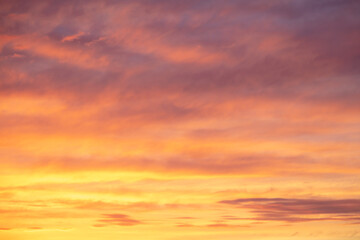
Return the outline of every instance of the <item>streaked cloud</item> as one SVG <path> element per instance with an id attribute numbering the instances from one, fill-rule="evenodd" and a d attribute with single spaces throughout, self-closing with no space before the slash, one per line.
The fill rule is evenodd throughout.
<path id="1" fill-rule="evenodd" d="M 246 198 L 242 199 L 226 200 L 220 201 L 220 203 L 233 205 L 245 208 L 252 210 L 250 211 L 258 216 L 252 219 L 264 221 L 282 221 L 291 222 L 314 221 L 321 221 L 325 220 L 358 222 L 360 219 L 360 200 L 358 199 L 323 200 L 315 199 L 297 199 L 275 198 Z M 238 218 L 226 217 L 227 221 L 233 219 L 238 220 Z"/>
<path id="2" fill-rule="evenodd" d="M 109 225 L 129 226 L 137 225 L 138 224 L 142 224 L 141 221 L 136 220 L 131 218 L 127 215 L 121 214 L 104 214 L 103 218 L 98 220 L 101 223 L 99 224 L 93 225 L 96 227 L 103 227 Z"/>

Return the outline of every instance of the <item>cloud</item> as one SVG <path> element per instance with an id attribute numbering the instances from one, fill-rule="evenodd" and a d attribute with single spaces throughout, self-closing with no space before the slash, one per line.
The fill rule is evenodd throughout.
<path id="1" fill-rule="evenodd" d="M 246 225 L 230 224 L 220 222 L 216 222 L 214 223 L 203 225 L 197 225 L 184 223 L 180 223 L 175 225 L 176 227 L 187 228 L 222 228 L 224 229 L 229 228 L 246 228 L 251 227 L 250 225 Z"/>
<path id="2" fill-rule="evenodd" d="M 248 225 L 241 225 L 231 224 L 223 223 L 219 222 L 221 223 L 214 223 L 206 225 L 206 227 L 213 228 L 235 228 L 240 227 L 240 228 L 242 227 L 247 228 L 252 226 Z"/>
<path id="3" fill-rule="evenodd" d="M 6 231 L 7 230 L 11 230 L 11 228 L 1 227 L 0 230 Z"/>
<path id="4" fill-rule="evenodd" d="M 40 227 L 36 227 L 38 226 L 34 227 L 28 227 L 28 229 L 33 230 L 41 230 L 44 228 Z"/>
<path id="5" fill-rule="evenodd" d="M 141 221 L 133 219 L 127 215 L 123 214 L 103 214 L 103 218 L 102 218 L 97 221 L 101 223 L 94 225 L 96 227 L 100 227 L 113 225 L 124 226 L 132 226 L 140 224 L 144 224 Z"/>
<path id="6" fill-rule="evenodd" d="M 185 152 L 178 152 L 172 156 L 161 155 L 156 158 L 151 157 L 149 152 L 149 157 L 133 156 L 125 157 L 109 156 L 73 157 L 77 152 L 73 152 L 71 156 L 67 156 L 61 157 L 57 156 L 51 157 L 33 157 L 30 155 L 17 154 L 14 161 L 1 163 L 4 168 L 11 169 L 15 169 L 19 166 L 27 166 L 24 171 L 31 170 L 40 170 L 49 173 L 63 172 L 64 173 L 95 171 L 111 172 L 118 171 L 157 173 L 179 175 L 220 175 L 275 176 L 298 176 L 326 174 L 355 174 L 359 172 L 359 168 L 358 164 L 351 161 L 340 161 L 336 158 L 315 158 L 310 155 L 250 154 L 225 154 L 225 149 L 223 149 L 224 154 L 219 155 L 217 148 L 210 152 L 204 152 L 200 145 L 200 150 Z M 70 188 L 76 188 L 76 185 L 69 185 Z M 113 143 L 109 142 L 108 146 Z"/>
<path id="7" fill-rule="evenodd" d="M 134 226 L 129 233 L 146 222 L 150 213 L 160 217 L 146 226 L 157 227 L 160 222 L 181 227 L 197 227 L 216 232 L 212 237 L 224 239 L 230 236 L 216 235 L 240 226 L 236 221 L 252 222 L 250 226 L 263 228 L 256 223 L 278 221 L 287 223 L 325 221 L 324 225 L 343 223 L 345 232 L 360 221 L 356 184 L 360 170 L 359 156 L 360 48 L 360 3 L 355 0 L 252 1 L 248 0 L 209 1 L 193 0 L 120 0 L 67 0 L 1 0 L 0 12 L 0 191 L 5 200 L 0 206 L 0 211 L 13 224 L 4 226 L 25 229 L 30 226 L 40 226 L 46 230 L 75 226 L 85 227 L 90 221 L 94 227 L 117 226 Z M 303 196 L 330 196 L 334 199 L 298 199 L 299 193 Z M 233 199 L 235 194 L 264 197 Z M 253 216 L 235 214 L 237 209 L 249 211 Z M 306 229 L 296 229 L 304 239 Z M 191 218 L 194 211 L 200 210 L 197 218 Z M 220 213 L 221 217 L 217 222 L 211 219 Z M 68 223 L 60 223 L 58 219 L 66 219 Z M 97 228 L 95 232 L 109 229 Z"/>
<path id="8" fill-rule="evenodd" d="M 253 219 L 255 220 L 272 221 L 298 222 L 315 221 L 322 221 L 327 220 L 351 222 L 360 220 L 360 199 L 348 199 L 332 200 L 327 199 L 323 200 L 315 199 L 298 199 L 276 198 L 240 198 L 242 199 L 226 200 L 220 201 L 219 203 L 231 205 L 249 210 L 256 215 Z"/>
<path id="9" fill-rule="evenodd" d="M 77 40 L 78 38 L 84 35 L 84 32 L 79 32 L 79 33 L 72 35 L 67 36 L 62 39 L 62 42 L 71 41 Z"/>

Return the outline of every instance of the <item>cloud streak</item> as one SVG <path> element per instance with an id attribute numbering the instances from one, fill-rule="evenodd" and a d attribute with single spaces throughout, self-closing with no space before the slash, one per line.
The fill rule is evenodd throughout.
<path id="1" fill-rule="evenodd" d="M 96 227 L 102 227 L 111 225 L 126 226 L 132 226 L 140 224 L 142 224 L 142 222 L 138 220 L 133 219 L 127 215 L 123 214 L 104 214 L 102 219 L 97 220 L 101 223 L 99 224 L 93 225 Z"/>
<path id="2" fill-rule="evenodd" d="M 242 199 L 226 200 L 218 202 L 224 204 L 233 205 L 237 207 L 249 209 L 253 213 L 258 215 L 252 219 L 258 220 L 273 221 L 295 222 L 312 221 L 321 221 L 326 220 L 355 222 L 360 220 L 360 200 L 358 199 L 323 200 L 313 199 L 297 199 L 275 198 L 246 198 Z"/>

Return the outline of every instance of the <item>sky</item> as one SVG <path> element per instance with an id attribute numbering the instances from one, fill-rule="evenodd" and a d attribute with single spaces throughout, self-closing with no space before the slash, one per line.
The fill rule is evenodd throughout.
<path id="1" fill-rule="evenodd" d="M 9 240 L 95 240 L 99 239 L 190 240 L 360 240 L 360 1 L 354 0 L 142 0 L 31 0 L 0 0 L 0 239 Z"/>

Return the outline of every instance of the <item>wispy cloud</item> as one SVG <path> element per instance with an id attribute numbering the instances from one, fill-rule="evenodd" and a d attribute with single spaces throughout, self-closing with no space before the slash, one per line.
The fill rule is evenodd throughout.
<path id="1" fill-rule="evenodd" d="M 132 226 L 140 224 L 142 224 L 142 222 L 138 220 L 133 219 L 127 215 L 123 214 L 104 214 L 102 218 L 98 220 L 99 224 L 93 225 L 96 227 L 102 227 L 111 225 L 126 226 Z"/>
<path id="2" fill-rule="evenodd" d="M 276 198 L 243 198 L 245 199 L 224 200 L 219 203 L 233 205 L 240 208 L 248 209 L 257 216 L 252 219 L 256 220 L 273 221 L 299 222 L 308 221 L 321 221 L 326 220 L 355 222 L 360 220 L 360 200 L 358 199 L 322 200 L 314 199 L 298 199 Z M 233 219 L 228 217 L 225 219 Z"/>

